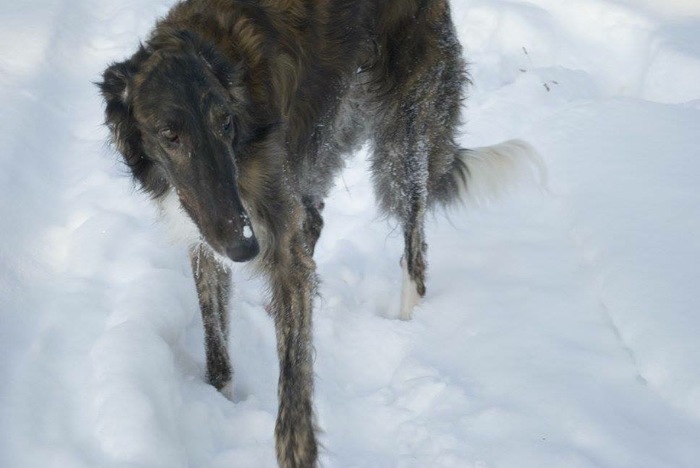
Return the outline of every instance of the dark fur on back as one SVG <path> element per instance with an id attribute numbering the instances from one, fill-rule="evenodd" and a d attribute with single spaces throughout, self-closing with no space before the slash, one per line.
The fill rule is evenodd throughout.
<path id="1" fill-rule="evenodd" d="M 446 0 L 192 0 L 176 4 L 132 57 L 108 68 L 100 85 L 106 102 L 106 120 L 116 145 L 140 186 L 159 203 L 173 195 L 202 235 L 193 241 L 191 256 L 206 331 L 208 380 L 219 389 L 227 390 L 232 373 L 226 347 L 229 269 L 217 267 L 216 256 L 245 261 L 258 255 L 258 265 L 270 282 L 270 312 L 275 320 L 280 364 L 279 411 L 276 428 L 277 458 L 281 467 L 315 467 L 318 459 L 312 405 L 311 310 L 317 281 L 312 254 L 323 225 L 322 204 L 343 164 L 343 157 L 369 139 L 372 144 L 372 175 L 380 208 L 401 222 L 405 240 L 404 264 L 417 295 L 425 294 L 426 245 L 422 228 L 426 210 L 455 200 L 469 173 L 454 138 L 466 74 Z"/>

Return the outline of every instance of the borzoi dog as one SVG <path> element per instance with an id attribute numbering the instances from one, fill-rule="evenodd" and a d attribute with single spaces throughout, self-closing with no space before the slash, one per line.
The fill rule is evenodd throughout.
<path id="1" fill-rule="evenodd" d="M 462 149 L 455 142 L 467 72 L 446 0 L 191 0 L 177 3 L 130 59 L 109 66 L 100 85 L 106 104 L 106 120 L 114 142 L 141 188 L 170 216 L 183 217 L 192 225 L 190 256 L 205 329 L 207 380 L 219 390 L 230 391 L 232 370 L 227 348 L 228 325 L 227 310 L 232 271 L 226 261 L 245 262 L 255 259 L 257 269 L 269 279 L 269 311 L 275 322 L 279 360 L 279 407 L 275 432 L 278 464 L 283 468 L 317 467 L 317 442 L 313 415 L 312 308 L 317 282 L 313 252 L 323 226 L 322 205 L 347 156 L 368 140 L 371 144 L 371 174 L 379 207 L 388 216 L 397 220 L 403 231 L 405 247 L 401 262 L 404 278 L 399 317 L 409 319 L 414 306 L 426 292 L 426 243 L 423 226 L 427 211 L 475 196 L 491 196 L 534 159 L 531 149 L 524 142 L 512 141 L 486 148 Z"/>

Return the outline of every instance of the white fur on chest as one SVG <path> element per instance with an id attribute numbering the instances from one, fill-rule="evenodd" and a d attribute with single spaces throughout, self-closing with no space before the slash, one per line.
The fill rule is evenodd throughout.
<path id="1" fill-rule="evenodd" d="M 171 242 L 189 247 L 200 245 L 205 247 L 214 257 L 218 262 L 227 267 L 232 267 L 236 264 L 227 257 L 220 254 L 210 247 L 202 235 L 195 223 L 183 208 L 175 190 L 171 189 L 166 195 L 157 200 L 160 216 L 160 220 L 165 226 L 168 237 Z M 245 265 L 249 271 L 257 272 L 261 266 L 259 263 L 269 244 L 266 230 L 255 218 L 251 217 L 252 228 L 245 225 L 244 237 L 248 238 L 254 234 L 260 244 L 261 252 L 257 257 Z"/>
<path id="2" fill-rule="evenodd" d="M 183 208 L 175 190 L 171 189 L 166 195 L 158 199 L 157 202 L 160 214 L 160 221 L 165 225 L 169 239 L 174 243 L 183 244 L 189 246 L 203 242 L 201 234 L 197 226 Z"/>

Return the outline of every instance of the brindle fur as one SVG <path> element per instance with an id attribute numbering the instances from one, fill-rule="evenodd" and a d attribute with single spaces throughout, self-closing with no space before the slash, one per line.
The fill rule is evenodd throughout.
<path id="1" fill-rule="evenodd" d="M 229 329 L 228 304 L 231 282 L 231 269 L 217 260 L 210 251 L 201 244 L 191 246 L 190 253 L 191 263 L 200 305 L 205 334 L 205 346 L 207 369 L 207 380 L 219 390 L 223 390 L 225 386 L 231 382 L 233 373 L 228 351 L 228 335 Z"/>
<path id="2" fill-rule="evenodd" d="M 312 254 L 323 225 L 322 204 L 343 164 L 343 157 L 369 139 L 372 143 L 371 170 L 378 203 L 383 212 L 400 220 L 405 240 L 404 262 L 420 296 L 425 295 L 426 247 L 423 225 L 427 210 L 454 201 L 469 172 L 454 141 L 466 72 L 446 0 L 191 0 L 175 5 L 131 59 L 109 66 L 100 85 L 106 102 L 106 119 L 116 145 L 142 188 L 157 202 L 175 190 L 183 209 L 198 227 L 202 238 L 191 247 L 192 263 L 206 334 L 207 379 L 220 390 L 230 383 L 232 372 L 227 349 L 227 307 L 231 271 L 215 258 L 223 255 L 242 262 L 258 254 L 256 240 L 245 238 L 245 230 L 253 228 L 261 249 L 257 264 L 270 283 L 270 312 L 275 321 L 279 359 L 279 410 L 275 432 L 278 464 L 285 468 L 318 466 L 312 402 L 313 386 L 311 326 L 312 303 L 317 282 Z"/>

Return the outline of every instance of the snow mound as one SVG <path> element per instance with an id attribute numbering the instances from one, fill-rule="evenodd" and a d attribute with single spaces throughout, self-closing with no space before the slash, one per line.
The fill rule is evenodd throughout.
<path id="1" fill-rule="evenodd" d="M 696 179 L 700 169 L 700 9 L 695 2 L 651 0 L 452 0 L 454 18 L 475 82 L 468 99 L 462 146 L 470 148 L 518 137 L 532 143 L 548 167 L 550 193 L 524 188 L 498 204 L 450 213 L 450 220 L 432 220 L 427 230 L 430 266 L 427 293 L 410 322 L 396 320 L 400 299 L 402 238 L 396 227 L 377 220 L 364 150 L 351 162 L 325 206 L 326 227 L 315 252 L 322 283 L 314 319 L 317 412 L 322 429 L 323 467 L 539 468 L 543 467 L 696 468 L 700 459 L 700 358 L 697 280 L 700 275 L 700 202 Z M 165 228 L 155 223 L 158 210 L 136 191 L 106 140 L 100 97 L 93 83 L 108 63 L 128 55 L 172 0 L 34 1 L 26 4 L 4 0 L 0 26 L 12 40 L 0 43 L 0 221 L 0 467 L 274 467 L 277 365 L 274 328 L 264 309 L 263 285 L 240 270 L 235 275 L 230 348 L 236 371 L 232 402 L 204 382 L 203 332 L 186 252 L 168 242 Z"/>

